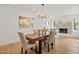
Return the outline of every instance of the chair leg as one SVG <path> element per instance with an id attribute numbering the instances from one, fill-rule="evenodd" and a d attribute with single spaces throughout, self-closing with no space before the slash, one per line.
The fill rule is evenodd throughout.
<path id="1" fill-rule="evenodd" d="M 37 46 L 35 46 L 35 51 L 37 55 Z"/>
<path id="2" fill-rule="evenodd" d="M 21 47 L 21 54 L 23 54 L 23 47 Z"/>
<path id="3" fill-rule="evenodd" d="M 52 50 L 53 48 L 53 41 L 51 44 Z"/>
<path id="4" fill-rule="evenodd" d="M 44 46 L 46 46 L 46 42 L 44 42 Z"/>
<path id="5" fill-rule="evenodd" d="M 32 50 L 33 50 L 33 46 L 32 48 L 29 49 Z"/>
<path id="6" fill-rule="evenodd" d="M 27 54 L 27 50 L 25 50 L 25 54 Z"/>
<path id="7" fill-rule="evenodd" d="M 49 51 L 49 43 L 48 45 L 48 53 Z"/>

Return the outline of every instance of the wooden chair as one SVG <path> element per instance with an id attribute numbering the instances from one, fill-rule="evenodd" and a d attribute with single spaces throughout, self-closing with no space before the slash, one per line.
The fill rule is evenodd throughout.
<path id="1" fill-rule="evenodd" d="M 55 42 L 55 35 L 56 33 L 54 29 L 51 29 L 50 31 L 50 35 L 48 39 L 48 53 L 51 45 L 52 50 L 54 48 Z"/>
<path id="2" fill-rule="evenodd" d="M 32 48 L 36 48 L 34 50 L 37 54 L 37 48 L 36 43 L 31 43 L 26 41 L 26 38 L 25 38 L 23 33 L 22 32 L 18 32 L 19 37 L 21 41 L 22 46 L 21 49 L 21 53 L 23 53 L 23 50 L 26 54 L 30 48 L 32 51 Z"/>

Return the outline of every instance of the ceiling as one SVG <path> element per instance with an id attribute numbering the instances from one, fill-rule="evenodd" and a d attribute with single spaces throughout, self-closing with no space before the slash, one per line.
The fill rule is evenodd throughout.
<path id="1" fill-rule="evenodd" d="M 58 16 L 65 15 L 78 14 L 79 12 L 79 4 L 45 4 L 45 9 L 50 16 Z M 41 4 L 12 4 L 14 5 L 10 4 L 12 5 L 8 5 L 18 9 L 22 10 L 26 12 L 33 13 L 32 11 L 33 7 L 38 13 L 41 9 Z"/>

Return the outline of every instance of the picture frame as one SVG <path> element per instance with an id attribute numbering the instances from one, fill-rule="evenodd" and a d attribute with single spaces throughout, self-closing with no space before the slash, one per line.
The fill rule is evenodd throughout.
<path id="1" fill-rule="evenodd" d="M 34 22 L 33 20 L 35 20 L 29 17 L 23 16 L 19 16 L 19 28 L 33 28 Z"/>

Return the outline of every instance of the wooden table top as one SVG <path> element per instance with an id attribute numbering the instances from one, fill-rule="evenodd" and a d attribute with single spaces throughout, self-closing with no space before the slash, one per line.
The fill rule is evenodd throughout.
<path id="1" fill-rule="evenodd" d="M 40 36 L 36 34 L 27 34 L 29 35 L 25 35 L 26 39 L 31 41 L 35 41 L 42 40 L 42 38 L 50 36 L 48 35 L 44 35 L 46 36 L 40 35 Z"/>
<path id="2" fill-rule="evenodd" d="M 29 34 L 24 36 L 31 39 L 36 39 L 40 37 L 42 37 L 36 34 Z"/>

